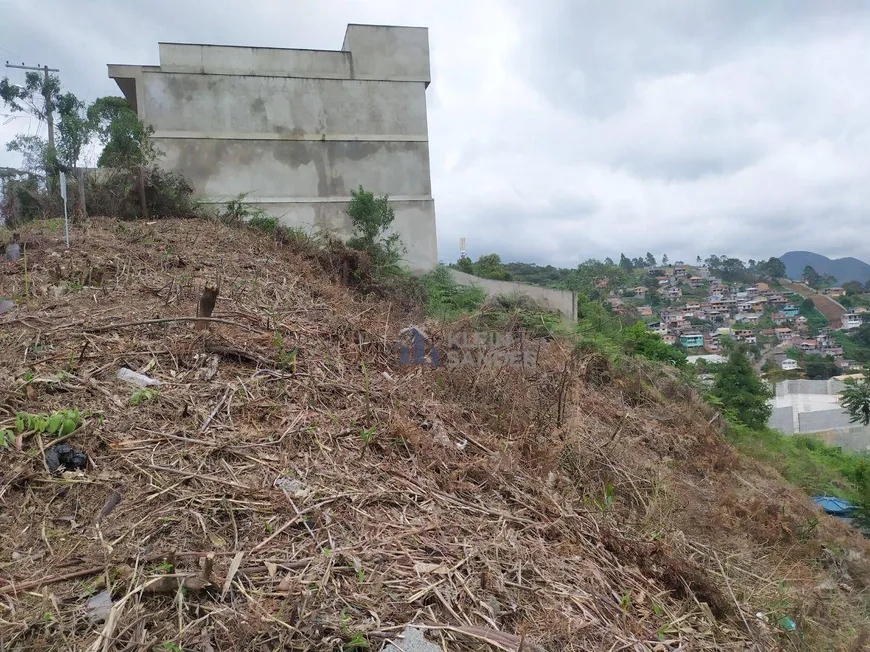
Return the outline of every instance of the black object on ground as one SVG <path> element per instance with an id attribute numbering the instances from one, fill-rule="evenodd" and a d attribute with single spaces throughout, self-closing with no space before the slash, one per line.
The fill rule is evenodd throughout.
<path id="1" fill-rule="evenodd" d="M 45 459 L 49 470 L 53 472 L 62 466 L 67 470 L 84 470 L 87 465 L 87 454 L 83 451 L 74 449 L 71 445 L 64 443 L 56 445 L 45 451 Z"/>

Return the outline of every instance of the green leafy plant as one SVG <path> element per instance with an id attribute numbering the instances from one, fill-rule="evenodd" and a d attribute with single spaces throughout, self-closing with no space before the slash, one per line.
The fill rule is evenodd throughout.
<path id="1" fill-rule="evenodd" d="M 376 268 L 396 267 L 406 252 L 397 233 L 388 234 L 396 216 L 387 195 L 377 197 L 371 192 L 360 186 L 358 190 L 351 190 L 351 200 L 346 210 L 354 231 L 354 236 L 349 239 L 347 244 L 352 248 L 367 252 Z"/>
<path id="2" fill-rule="evenodd" d="M 154 388 L 142 388 L 134 391 L 130 398 L 130 404 L 134 406 L 154 401 L 159 396 L 159 390 Z"/>
<path id="3" fill-rule="evenodd" d="M 8 448 L 14 445 L 16 437 L 14 432 L 9 429 L 0 429 L 0 448 Z"/>
<path id="4" fill-rule="evenodd" d="M 448 321 L 456 320 L 461 315 L 476 312 L 484 303 L 486 296 L 484 289 L 474 286 L 460 286 L 450 275 L 449 269 L 443 265 L 439 265 L 420 279 L 425 289 L 427 314 L 437 319 Z"/>
<path id="5" fill-rule="evenodd" d="M 282 335 L 276 331 L 273 336 L 273 343 L 277 350 L 276 359 L 280 368 L 292 371 L 290 372 L 296 374 L 296 368 L 298 348 L 287 349 Z"/>
<path id="6" fill-rule="evenodd" d="M 224 209 L 217 217 L 228 224 L 238 225 L 246 223 L 254 227 L 274 234 L 277 227 L 277 219 L 272 217 L 262 208 L 245 201 L 251 192 L 243 192 L 226 202 Z"/>
<path id="7" fill-rule="evenodd" d="M 62 410 L 49 415 L 43 414 L 35 414 L 24 412 L 17 412 L 15 426 L 17 433 L 32 431 L 39 433 L 55 434 L 59 436 L 64 436 L 70 434 L 82 424 L 82 415 L 78 409 Z"/>
<path id="8" fill-rule="evenodd" d="M 357 652 L 361 650 L 367 650 L 371 648 L 371 645 L 363 633 L 357 633 L 349 642 L 342 647 L 342 652 Z"/>
<path id="9" fill-rule="evenodd" d="M 615 499 L 615 488 L 611 483 L 607 482 L 604 488 L 604 493 L 603 497 L 595 500 L 595 502 L 602 511 L 606 511 L 611 506 Z"/>
<path id="10" fill-rule="evenodd" d="M 365 452 L 370 444 L 376 437 L 376 429 L 374 426 L 369 428 L 360 428 L 360 434 L 362 441 L 361 456 L 365 454 Z"/>
<path id="11" fill-rule="evenodd" d="M 840 392 L 840 403 L 850 416 L 850 422 L 855 423 L 859 423 L 865 426 L 870 424 L 870 384 L 865 380 L 858 383 L 849 383 L 845 389 Z"/>
<path id="12" fill-rule="evenodd" d="M 276 235 L 278 229 L 279 223 L 277 218 L 267 214 L 264 212 L 253 215 L 248 221 L 249 226 L 263 231 L 272 236 Z"/>

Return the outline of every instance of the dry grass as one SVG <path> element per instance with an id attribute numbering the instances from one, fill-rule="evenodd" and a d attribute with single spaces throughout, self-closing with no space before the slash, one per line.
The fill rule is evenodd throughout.
<path id="1" fill-rule="evenodd" d="M 13 650 L 264 650 L 377 649 L 412 622 L 450 650 L 637 650 L 858 649 L 867 636 L 865 541 L 818 513 L 769 470 L 739 457 L 709 425 L 710 414 L 666 375 L 644 367 L 618 372 L 592 356 L 577 356 L 566 341 L 523 340 L 538 360 L 535 369 L 403 368 L 393 345 L 416 316 L 398 302 L 362 296 L 347 286 L 347 263 L 284 248 L 255 232 L 199 221 L 127 223 L 101 218 L 76 231 L 71 253 L 56 234 L 29 232 L 29 298 L 0 318 L 0 428 L 10 427 L 18 410 L 46 413 L 74 407 L 86 411 L 85 423 L 66 440 L 89 454 L 87 471 L 49 475 L 42 460 L 52 437 L 29 432 L 0 456 L 0 648 Z M 221 277 L 221 295 L 207 332 L 170 318 L 194 316 L 202 286 Z M 122 365 L 164 381 L 157 395 L 132 406 L 133 388 L 115 377 Z M 0 269 L 0 296 L 24 295 L 24 263 Z M 87 600 L 108 586 L 114 603 L 105 623 L 88 618 Z M 440 348 L 464 323 L 424 327 Z M 776 625 L 781 614 L 798 622 L 794 633 Z"/>

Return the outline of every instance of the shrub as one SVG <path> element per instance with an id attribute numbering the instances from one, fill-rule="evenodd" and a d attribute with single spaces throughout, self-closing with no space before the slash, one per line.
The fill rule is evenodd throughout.
<path id="1" fill-rule="evenodd" d="M 251 227 L 261 230 L 272 236 L 276 235 L 279 226 L 277 217 L 265 214 L 263 214 L 252 216 L 248 223 Z"/>
<path id="2" fill-rule="evenodd" d="M 464 314 L 475 312 L 482 306 L 487 294 L 481 288 L 472 286 L 461 286 L 453 279 L 445 266 L 440 265 L 421 278 L 426 294 L 426 304 L 427 314 L 433 317 L 448 321 L 453 320 Z"/>
<path id="3" fill-rule="evenodd" d="M 687 357 L 684 351 L 673 346 L 667 344 L 656 334 L 647 329 L 644 323 L 640 321 L 625 330 L 625 345 L 626 352 L 642 356 L 651 360 L 667 363 L 679 367 L 685 366 L 687 362 Z"/>
<path id="4" fill-rule="evenodd" d="M 389 203 L 387 195 L 377 197 L 360 186 L 358 190 L 351 190 L 352 198 L 346 210 L 354 230 L 354 236 L 347 241 L 349 247 L 368 253 L 375 268 L 387 268 L 397 266 L 405 254 L 405 249 L 398 235 L 394 233 L 387 235 L 395 217 L 393 209 Z"/>
<path id="5" fill-rule="evenodd" d="M 109 215 L 125 219 L 139 219 L 145 217 L 142 210 L 141 194 L 139 190 L 138 171 L 129 169 L 110 169 L 102 168 L 98 174 L 86 176 L 86 205 L 88 213 L 92 215 Z M 146 205 L 149 218 L 193 217 L 198 215 L 200 211 L 199 206 L 193 197 L 194 189 L 184 176 L 178 173 L 165 171 L 155 166 L 144 171 L 143 180 Z"/>

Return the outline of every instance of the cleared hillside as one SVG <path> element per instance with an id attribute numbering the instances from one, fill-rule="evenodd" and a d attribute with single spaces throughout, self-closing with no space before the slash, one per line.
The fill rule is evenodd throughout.
<path id="1" fill-rule="evenodd" d="M 816 308 L 828 321 L 831 326 L 835 328 L 839 327 L 842 315 L 846 312 L 842 305 L 827 296 L 817 293 L 813 289 L 802 283 L 795 283 L 782 280 L 782 284 L 801 296 L 812 300 Z"/>
<path id="2" fill-rule="evenodd" d="M 843 525 L 825 516 L 771 470 L 738 455 L 714 427 L 716 415 L 672 373 L 629 360 L 618 366 L 561 338 L 524 340 L 537 365 L 501 368 L 401 366 L 395 346 L 404 327 L 422 322 L 405 299 L 362 294 L 343 282 L 358 262 L 352 255 L 278 243 L 259 232 L 195 220 L 136 223 L 99 219 L 75 231 L 72 251 L 65 251 L 60 234 L 31 230 L 27 260 L 0 268 L 0 296 L 19 298 L 20 306 L 0 316 L 0 428 L 18 432 L 1 455 L 0 648 L 14 650 L 355 650 L 378 649 L 412 623 L 449 650 L 678 650 L 859 649 L 870 637 L 867 613 L 868 543 Z M 81 425 L 69 434 L 15 430 L 18 411 L 48 415 L 74 408 L 84 411 Z M 221 275 L 221 293 L 208 331 L 172 318 L 194 316 L 203 284 Z M 50 456 L 59 440 L 88 455 L 86 468 L 53 475 Z M 449 334 L 468 331 L 468 321 L 423 326 L 440 352 L 450 350 Z M 163 381 L 159 391 L 140 391 L 116 377 L 122 366 Z M 88 600 L 109 596 L 112 608 L 100 614 Z"/>

